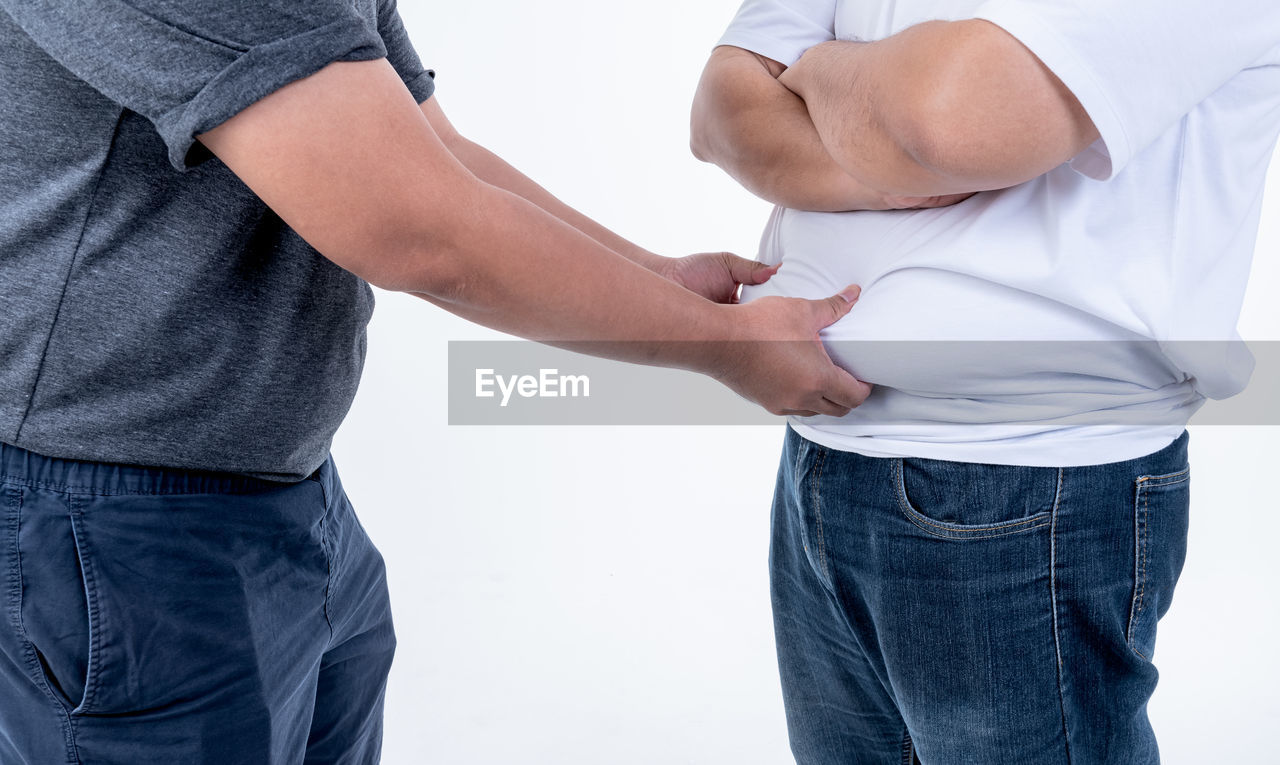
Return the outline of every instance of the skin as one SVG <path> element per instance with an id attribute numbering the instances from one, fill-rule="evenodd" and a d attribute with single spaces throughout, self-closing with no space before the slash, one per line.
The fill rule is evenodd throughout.
<path id="1" fill-rule="evenodd" d="M 1070 159 L 1098 138 L 1097 130 L 1074 96 L 1028 49 L 1001 28 L 983 20 L 921 23 L 875 43 L 832 41 L 813 47 L 791 68 L 733 47 L 716 48 L 708 64 L 693 107 L 692 144 L 695 156 L 718 165 L 764 199 L 789 207 L 822 211 L 934 206 L 956 203 L 975 192 L 1004 188 L 1036 178 Z"/>
<path id="2" fill-rule="evenodd" d="M 778 80 L 787 68 L 775 60 L 730 45 L 715 48 L 699 82 L 694 102 L 691 123 L 691 148 L 696 158 L 718 165 L 748 190 L 767 201 L 794 209 L 830 212 L 936 206 L 958 202 L 967 195 L 939 198 L 908 198 L 884 194 L 859 181 L 836 162 L 824 144 L 804 100 Z"/>
<path id="3" fill-rule="evenodd" d="M 475 176 L 486 183 L 515 193 L 596 240 L 616 253 L 717 303 L 735 303 L 739 284 L 761 284 L 776 272 L 777 267 L 743 259 L 726 252 L 697 254 L 681 258 L 664 257 L 647 250 L 623 238 L 567 205 L 493 153 L 461 135 L 447 118 L 437 98 L 431 98 L 419 107 L 444 145 Z"/>
<path id="4" fill-rule="evenodd" d="M 335 63 L 270 95 L 198 138 L 319 253 L 378 287 L 410 293 L 468 319 L 502 331 L 615 359 L 689 369 L 710 375 L 775 414 L 844 414 L 864 400 L 870 388 L 833 365 L 818 339 L 818 331 L 846 315 L 857 295 L 856 286 L 825 300 L 764 299 L 744 306 L 712 302 L 707 297 L 731 299 L 739 283 L 764 281 L 772 272 L 722 253 L 700 256 L 679 267 L 622 239 L 569 208 L 489 152 L 457 135 L 433 99 L 421 109 L 386 60 Z M 681 278 L 679 285 L 657 272 Z"/>

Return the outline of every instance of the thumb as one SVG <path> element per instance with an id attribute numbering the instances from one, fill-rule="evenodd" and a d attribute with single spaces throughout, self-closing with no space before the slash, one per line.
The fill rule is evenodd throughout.
<path id="1" fill-rule="evenodd" d="M 727 263 L 731 277 L 737 283 L 749 285 L 755 285 L 762 284 L 776 273 L 778 265 L 770 266 L 753 260 L 749 260 L 732 254 L 727 254 Z"/>
<path id="2" fill-rule="evenodd" d="M 831 391 L 824 396 L 837 404 L 851 408 L 855 408 L 863 403 L 870 394 L 872 389 L 871 385 L 857 379 L 846 370 L 833 364 L 835 373 L 831 386 Z"/>
<path id="3" fill-rule="evenodd" d="M 860 295 L 860 286 L 852 285 L 835 295 L 824 299 L 811 301 L 814 308 L 814 316 L 817 330 L 831 325 L 848 314 Z"/>

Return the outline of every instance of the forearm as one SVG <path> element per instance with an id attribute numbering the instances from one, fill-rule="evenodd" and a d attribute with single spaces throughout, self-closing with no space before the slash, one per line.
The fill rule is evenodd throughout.
<path id="1" fill-rule="evenodd" d="M 781 76 L 779 81 L 802 98 L 825 147 L 842 168 L 861 182 L 889 193 L 919 196 L 962 193 L 1005 188 L 1037 177 L 1070 159 L 1098 136 L 1095 129 L 1071 93 L 1016 39 L 986 21 L 926 22 L 874 43 L 834 41 L 815 46 Z"/>
<path id="2" fill-rule="evenodd" d="M 741 49 L 722 47 L 715 50 L 699 84 L 692 112 L 691 147 L 697 158 L 717 165 L 754 194 L 773 203 L 796 209 L 823 211 L 844 211 L 878 206 L 878 195 L 846 172 L 829 155 L 802 99 L 778 82 L 768 60 Z"/>
<path id="3" fill-rule="evenodd" d="M 461 135 L 446 118 L 437 101 L 433 98 L 420 106 L 429 122 L 449 151 L 480 180 L 521 197 L 627 259 L 657 272 L 671 259 L 652 252 L 624 238 L 566 204 L 495 154 Z"/>
<path id="4" fill-rule="evenodd" d="M 512 193 L 533 204 L 621 256 L 648 269 L 656 271 L 669 259 L 652 252 L 624 238 L 569 206 L 487 149 L 465 138 L 460 137 L 448 144 L 449 148 L 468 169 L 484 182 Z"/>
<path id="5" fill-rule="evenodd" d="M 259 100 L 200 137 L 201 141 L 293 230 L 330 261 L 379 287 L 418 294 L 490 327 L 615 358 L 705 372 L 775 413 L 843 415 L 865 398 L 870 389 L 833 365 L 818 342 L 818 331 L 847 315 L 858 292 L 853 288 L 821 301 L 769 297 L 743 306 L 715 304 L 629 260 L 530 201 L 478 179 L 444 144 L 387 60 L 334 63 Z"/>
<path id="6" fill-rule="evenodd" d="M 433 240 L 430 252 L 417 253 L 416 266 L 384 286 L 415 294 L 469 320 L 521 337 L 586 348 L 593 354 L 629 361 L 685 368 L 713 374 L 723 366 L 728 348 L 723 342 L 737 337 L 729 307 L 711 303 L 621 256 L 574 227 L 514 193 L 482 182 L 457 191 L 467 197 L 446 238 Z"/>
<path id="7" fill-rule="evenodd" d="M 935 194 L 977 190 L 948 187 L 922 156 L 913 118 L 915 89 L 924 86 L 916 82 L 913 69 L 919 62 L 900 62 L 895 37 L 875 43 L 842 42 L 824 43 L 809 50 L 804 57 L 780 77 L 780 83 L 802 98 L 824 147 L 842 169 L 860 181 L 902 194 Z M 894 71 L 895 65 L 908 67 L 908 71 Z"/>

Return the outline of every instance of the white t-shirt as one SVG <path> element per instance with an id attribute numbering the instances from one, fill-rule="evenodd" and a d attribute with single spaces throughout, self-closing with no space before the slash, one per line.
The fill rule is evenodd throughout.
<path id="1" fill-rule="evenodd" d="M 761 259 L 785 266 L 768 284 L 747 291 L 746 299 L 772 294 L 822 298 L 853 282 L 864 288 L 858 305 L 823 335 L 836 361 L 877 388 L 869 400 L 846 417 L 793 418 L 800 434 L 833 448 L 876 456 L 908 456 L 1005 464 L 1078 466 L 1130 459 L 1160 449 L 1174 439 L 1206 397 L 1223 398 L 1243 390 L 1254 365 L 1236 330 L 1259 221 L 1266 169 L 1280 132 L 1280 3 L 1275 0 L 914 0 L 747 0 L 720 43 L 744 48 L 791 66 L 809 46 L 832 39 L 875 41 L 927 20 L 987 19 L 1022 41 L 1077 96 L 1102 138 L 1069 162 L 1032 181 L 935 210 L 825 213 L 776 208 L 762 237 Z"/>

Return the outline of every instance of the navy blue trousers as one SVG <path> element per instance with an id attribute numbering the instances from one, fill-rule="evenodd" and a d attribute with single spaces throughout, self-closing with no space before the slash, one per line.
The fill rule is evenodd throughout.
<path id="1" fill-rule="evenodd" d="M 330 459 L 309 479 L 287 485 L 235 476 L 52 459 L 0 443 L 0 591 L 5 619 L 0 626 L 0 763 L 7 765 L 103 764 L 272 765 L 279 763 L 376 763 L 380 755 L 383 695 L 395 645 L 383 561 L 357 520 Z"/>

